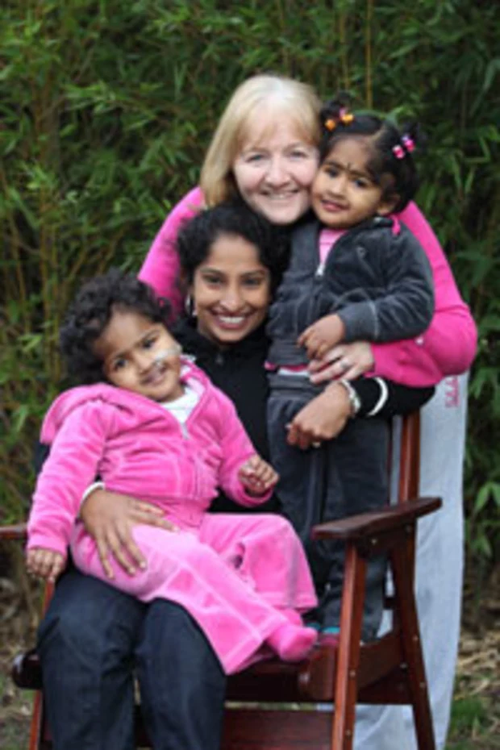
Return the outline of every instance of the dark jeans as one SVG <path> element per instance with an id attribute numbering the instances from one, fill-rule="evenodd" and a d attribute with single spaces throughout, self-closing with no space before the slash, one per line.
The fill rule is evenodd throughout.
<path id="1" fill-rule="evenodd" d="M 133 670 L 135 666 L 140 684 L 143 716 L 155 750 L 219 750 L 226 679 L 218 661 L 206 638 L 188 613 L 176 604 L 163 600 L 156 600 L 146 605 L 95 579 L 71 570 L 59 582 L 47 613 L 39 629 L 38 648 L 42 664 L 45 701 L 55 750 L 130 750 L 134 749 L 133 716 L 134 694 Z"/>
<path id="2" fill-rule="evenodd" d="M 334 541 L 311 542 L 310 535 L 313 526 L 326 521 L 339 519 L 381 507 L 389 501 L 387 462 L 389 427 L 383 419 L 351 419 L 336 438 L 322 443 L 321 447 L 304 450 L 288 445 L 286 441 L 286 427 L 318 391 L 301 378 L 275 375 L 271 379 L 271 395 L 268 401 L 268 427 L 271 450 L 271 462 L 280 475 L 278 491 L 283 513 L 290 521 L 304 544 L 320 601 L 317 619 L 326 627 L 339 625 L 344 571 L 344 544 Z M 371 640 L 376 636 L 382 616 L 386 563 L 385 557 L 370 558 L 367 568 L 366 594 L 363 624 L 363 640 Z"/>

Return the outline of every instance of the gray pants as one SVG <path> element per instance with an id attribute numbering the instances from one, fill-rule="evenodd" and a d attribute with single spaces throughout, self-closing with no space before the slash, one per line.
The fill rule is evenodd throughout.
<path id="1" fill-rule="evenodd" d="M 459 639 L 464 554 L 463 541 L 464 531 L 462 486 L 467 406 L 467 374 L 457 377 L 448 377 L 437 387 L 435 396 L 421 411 L 421 473 L 419 494 L 423 496 L 441 496 L 444 505 L 438 512 L 420 520 L 418 525 L 416 559 L 416 593 L 420 627 L 436 740 L 437 750 L 444 750 L 448 728 Z M 355 739 L 355 750 L 415 750 L 416 746 L 412 712 L 408 706 L 358 706 Z M 443 613 L 446 613 L 446 627 L 443 627 Z"/>
<path id="2" fill-rule="evenodd" d="M 271 376 L 271 395 L 268 402 L 268 417 L 272 464 L 280 474 L 278 493 L 284 515 L 290 520 L 305 546 L 320 601 L 318 616 L 323 627 L 339 626 L 344 563 L 344 547 L 339 542 L 310 542 L 311 528 L 318 523 L 342 518 L 378 508 L 388 503 L 389 494 L 387 465 L 389 428 L 385 420 L 371 419 L 351 419 L 339 436 L 333 440 L 324 442 L 321 447 L 304 450 L 288 445 L 286 441 L 286 427 L 301 408 L 320 392 L 300 377 Z M 382 617 L 384 582 L 386 562 L 384 557 L 370 559 L 368 567 L 365 610 L 363 628 L 363 640 L 375 638 Z"/>

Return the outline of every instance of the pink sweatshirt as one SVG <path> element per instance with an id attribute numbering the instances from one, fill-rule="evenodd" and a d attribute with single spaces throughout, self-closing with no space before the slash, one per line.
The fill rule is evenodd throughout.
<path id="1" fill-rule="evenodd" d="M 213 385 L 201 370 L 190 363 L 183 368 L 182 379 L 199 392 L 200 398 L 183 429 L 177 419 L 160 404 L 138 394 L 105 384 L 78 387 L 65 392 L 54 401 L 43 422 L 41 440 L 52 447 L 38 479 L 28 526 L 29 547 L 43 547 L 65 554 L 72 535 L 83 492 L 99 474 L 109 491 L 138 497 L 162 507 L 168 518 L 181 528 L 198 528 L 219 486 L 229 496 L 244 506 L 258 505 L 268 499 L 271 492 L 257 498 L 248 494 L 238 478 L 239 468 L 255 451 L 229 399 Z"/>
<path id="2" fill-rule="evenodd" d="M 411 203 L 398 217 L 412 232 L 420 242 L 426 253 L 431 265 L 435 289 L 435 313 L 430 326 L 424 334 L 416 338 L 388 344 L 371 344 L 376 364 L 372 374 L 389 378 L 399 383 L 411 386 L 426 386 L 436 384 L 446 376 L 459 374 L 469 368 L 475 355 L 477 340 L 476 327 L 468 307 L 461 298 L 448 263 L 437 238 L 423 215 L 415 204 Z M 151 247 L 139 274 L 140 279 L 152 285 L 158 295 L 168 297 L 177 312 L 182 308 L 182 296 L 177 285 L 179 263 L 175 248 L 176 237 L 181 225 L 192 218 L 203 205 L 203 197 L 200 189 L 195 187 L 174 208 L 162 226 Z"/>

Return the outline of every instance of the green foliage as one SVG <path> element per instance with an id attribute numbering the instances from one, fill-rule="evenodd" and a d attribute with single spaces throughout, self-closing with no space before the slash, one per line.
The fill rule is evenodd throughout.
<path id="1" fill-rule="evenodd" d="M 499 381 L 500 276 L 499 271 L 500 176 L 498 171 L 500 103 L 498 94 L 500 23 L 495 3 L 467 0 L 424 0 L 410 5 L 402 0 L 342 0 L 305 4 L 297 0 L 243 1 L 237 5 L 220 0 L 134 0 L 128 4 L 111 0 L 5 0 L 0 10 L 0 186 L 2 305 L 0 383 L 4 394 L 0 418 L 6 437 L 0 448 L 3 516 L 13 519 L 22 516 L 31 485 L 31 448 L 44 411 L 62 381 L 56 343 L 60 318 L 78 282 L 112 264 L 137 269 L 167 210 L 197 181 L 201 160 L 223 106 L 236 85 L 255 72 L 271 70 L 295 76 L 314 84 L 325 99 L 339 88 L 352 90 L 361 104 L 421 120 L 430 142 L 422 167 L 423 186 L 418 200 L 445 245 L 463 294 L 470 303 L 480 327 L 480 349 L 471 380 L 471 408 L 467 479 L 470 550 L 483 556 L 497 554 L 500 535 L 498 509 L 499 465 L 495 454 L 499 439 L 500 388 Z"/>
<path id="2" fill-rule="evenodd" d="M 468 750 L 472 748 L 488 750 L 494 750 L 500 748 L 500 739 L 496 730 L 495 711 L 492 699 L 483 693 L 466 697 L 456 697 L 452 706 L 450 730 L 446 750 Z"/>
<path id="3" fill-rule="evenodd" d="M 454 730 L 458 733 L 477 731 L 487 723 L 488 714 L 486 706 L 480 696 L 458 698 L 454 703 L 452 709 L 452 715 L 451 719 Z"/>

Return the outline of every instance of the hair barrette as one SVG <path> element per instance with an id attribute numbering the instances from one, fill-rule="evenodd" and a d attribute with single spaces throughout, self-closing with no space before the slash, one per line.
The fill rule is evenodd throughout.
<path id="1" fill-rule="evenodd" d="M 330 117 L 324 122 L 324 126 L 328 131 L 332 132 L 337 126 L 340 123 L 344 125 L 348 125 L 354 121 L 354 115 L 344 108 L 341 108 L 337 117 Z"/>
<path id="2" fill-rule="evenodd" d="M 415 144 L 413 139 L 408 135 L 406 134 L 401 137 L 401 140 L 406 150 L 406 151 L 411 152 L 415 149 Z"/>
<path id="3" fill-rule="evenodd" d="M 403 159 L 405 155 L 405 152 L 403 148 L 399 143 L 392 148 L 392 151 L 396 159 Z"/>
<path id="4" fill-rule="evenodd" d="M 339 113 L 339 120 L 345 125 L 352 123 L 354 119 L 354 115 L 347 110 L 346 108 L 342 108 Z"/>

